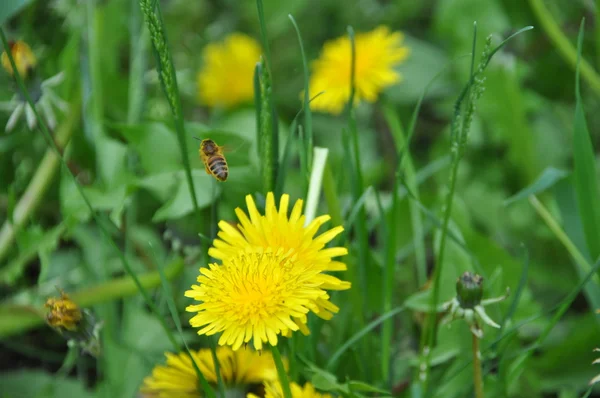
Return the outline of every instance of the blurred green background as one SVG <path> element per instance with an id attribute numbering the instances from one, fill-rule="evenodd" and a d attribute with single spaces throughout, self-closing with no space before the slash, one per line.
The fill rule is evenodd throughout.
<path id="1" fill-rule="evenodd" d="M 308 60 L 316 60 L 325 41 L 345 35 L 348 26 L 361 33 L 382 25 L 403 33 L 411 56 L 398 67 L 404 81 L 386 89 L 376 104 L 361 104 L 356 110 L 364 185 L 374 190 L 364 197 L 371 258 L 363 313 L 357 317 L 346 292 L 336 293 L 334 299 L 343 309 L 330 323 L 314 322 L 312 337 L 296 341 L 305 358 L 323 369 L 332 353 L 365 325 L 358 318 L 371 322 L 388 309 L 405 304 L 409 310 L 395 318 L 391 353 L 392 375 L 385 381 L 379 375 L 380 330 L 376 327 L 331 370 L 342 383 L 348 376 L 407 397 L 416 365 L 424 299 L 415 264 L 423 260 L 429 272 L 435 261 L 436 222 L 418 210 L 423 236 L 415 237 L 414 203 L 401 187 L 398 217 L 389 219 L 397 152 L 388 115 L 396 116 L 405 132 L 422 91 L 443 68 L 424 98 L 410 147 L 421 203 L 439 217 L 447 187 L 453 105 L 469 77 L 473 22 L 477 21 L 478 56 L 486 36 L 493 34 L 495 44 L 526 25 L 535 27 L 511 40 L 494 58 L 485 73 L 485 92 L 478 102 L 465 155 L 460 166 L 450 228 L 462 244 L 448 242 L 440 298 L 445 301 L 453 297 L 456 277 L 466 270 L 485 271 L 486 297 L 500 296 L 508 286 L 515 293 L 524 274 L 527 279 L 511 322 L 524 324 L 510 333 L 485 328 L 484 350 L 487 397 L 580 397 L 587 389 L 587 382 L 600 371 L 592 366 L 599 331 L 600 285 L 590 282 L 524 366 L 518 356 L 550 323 L 551 311 L 580 282 L 585 273 L 525 198 L 508 205 L 504 202 L 553 167 L 552 186 L 537 195 L 590 265 L 595 259 L 582 224 L 588 215 L 578 202 L 574 168 L 575 67 L 554 43 L 545 26 L 549 16 L 534 12 L 533 1 L 513 0 L 263 1 L 271 55 L 274 99 L 279 118 L 281 151 L 290 133 L 290 123 L 302 106 L 303 72 L 297 37 L 287 14 L 293 14 L 301 31 Z M 163 17 L 179 83 L 195 187 L 205 224 L 199 225 L 191 216 L 193 207 L 185 181 L 172 116 L 155 71 L 156 63 L 138 2 L 127 0 L 67 0 L 27 1 L 5 0 L 0 7 L 0 20 L 9 39 L 27 41 L 38 58 L 38 73 L 44 79 L 64 70 L 66 80 L 54 91 L 71 106 L 67 116 L 59 111 L 57 133 L 72 136 L 64 157 L 120 247 L 138 274 L 155 271 L 158 265 L 184 264 L 183 271 L 174 278 L 173 292 L 182 292 L 194 282 L 199 266 L 206 264 L 205 244 L 196 233 L 212 236 L 211 205 L 219 193 L 217 218 L 235 222 L 234 208 L 244 204 L 244 195 L 261 192 L 256 145 L 256 116 L 252 102 L 229 109 L 211 109 L 198 102 L 196 75 L 203 64 L 202 51 L 206 44 L 221 40 L 232 32 L 242 32 L 261 40 L 255 1 L 161 1 Z M 10 243 L 0 251 L 0 394 L 9 397 L 134 396 L 143 378 L 171 347 L 155 319 L 141 305 L 140 295 L 113 293 L 107 299 L 86 297 L 88 288 L 124 276 L 117 253 L 101 235 L 65 170 L 56 164 L 47 172 L 35 205 Z M 17 315 L 37 310 L 58 287 L 81 295 L 105 323 L 103 365 L 86 356 L 66 375 L 53 379 L 67 352 L 63 339 L 40 322 L 23 320 Z M 22 120 L 11 134 L 0 134 L 0 221 L 10 223 L 27 190 L 48 148 L 40 131 L 30 131 Z M 436 397 L 471 397 L 470 336 L 463 324 L 441 328 L 434 354 Z M 600 68 L 599 2 L 555 0 L 542 2 L 574 52 L 582 16 L 586 21 L 582 55 L 594 71 Z M 328 148 L 343 217 L 347 218 L 355 206 L 341 142 L 348 117 L 313 113 L 314 145 Z M 204 171 L 195 137 L 210 137 L 230 147 L 230 180 L 218 186 Z M 582 103 L 596 160 L 600 146 L 600 92 L 592 79 L 582 78 Z M 385 251 L 383 223 L 397 232 L 392 303 L 382 303 L 377 291 L 382 283 Z M 285 176 L 285 190 L 295 199 L 305 196 L 296 146 Z M 9 74 L 0 72 L 0 101 L 9 101 L 16 88 Z M 512 303 L 510 299 L 487 310 L 493 319 L 502 320 Z M 355 234 L 348 234 L 350 264 L 357 263 Z M 164 292 L 155 288 L 152 296 L 168 318 Z M 193 346 L 207 345 L 188 328 L 185 335 Z M 185 296 L 174 294 L 186 327 Z M 415 241 L 424 242 L 424 258 L 417 259 Z M 0 112 L 0 125 L 5 126 L 10 114 Z M 331 212 L 323 199 L 319 212 Z M 361 361 L 365 352 L 374 352 L 367 362 Z"/>

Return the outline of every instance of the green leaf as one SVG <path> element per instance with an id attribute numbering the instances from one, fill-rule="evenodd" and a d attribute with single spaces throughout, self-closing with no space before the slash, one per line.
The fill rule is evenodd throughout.
<path id="1" fill-rule="evenodd" d="M 194 209 L 193 203 L 187 187 L 184 180 L 182 178 L 177 185 L 175 193 L 167 203 L 157 210 L 152 219 L 155 223 L 169 219 L 177 219 L 191 213 Z M 214 195 L 213 191 L 217 186 L 212 176 L 206 174 L 204 170 L 192 170 L 192 178 L 199 208 L 203 208 L 209 206 L 217 195 Z M 176 176 L 177 172 L 171 175 Z"/>
<path id="2" fill-rule="evenodd" d="M 87 391 L 81 383 L 73 379 L 56 377 L 52 374 L 41 371 L 35 371 L 20 370 L 0 373 L 0 391 L 3 397 L 11 397 L 18 398 L 22 397 L 51 398 L 90 398 L 94 396 L 91 392 Z"/>
<path id="3" fill-rule="evenodd" d="M 322 391 L 333 391 L 337 390 L 341 387 L 337 381 L 336 376 L 319 368 L 314 367 L 311 369 L 314 373 L 311 379 L 311 383 L 318 389 Z"/>
<path id="4" fill-rule="evenodd" d="M 551 167 L 545 169 L 535 182 L 504 201 L 504 206 L 507 206 L 513 203 L 526 198 L 530 195 L 536 194 L 549 188 L 569 175 L 569 172 Z"/>
<path id="5" fill-rule="evenodd" d="M 145 124 L 121 126 L 119 128 L 121 133 L 138 154 L 142 168 L 149 174 L 178 170 L 181 170 L 181 155 L 175 132 L 171 131 L 164 123 L 147 123 Z"/>
<path id="6" fill-rule="evenodd" d="M 386 390 L 375 387 L 363 382 L 359 381 L 350 381 L 347 383 L 351 390 L 356 391 L 361 391 L 370 392 L 387 395 L 389 396 L 390 392 Z"/>
<path id="7" fill-rule="evenodd" d="M 40 252 L 49 253 L 56 249 L 59 239 L 66 229 L 66 225 L 62 223 L 48 231 L 43 231 L 41 227 L 37 226 L 32 226 L 25 230 L 19 232 L 19 255 L 13 260 L 0 270 L 0 282 L 10 285 L 21 276 L 27 264 Z M 38 284 L 44 281 L 44 275 L 40 274 Z"/>
<path id="8" fill-rule="evenodd" d="M 582 21 L 578 38 L 578 43 L 576 77 L 576 101 L 574 127 L 573 148 L 575 187 L 577 195 L 577 201 L 581 216 L 588 249 L 592 258 L 596 259 L 600 254 L 600 205 L 600 193 L 598 185 L 594 152 L 584 113 L 580 91 L 579 71 L 582 48 L 584 25 Z"/>
<path id="9" fill-rule="evenodd" d="M 23 8 L 33 1 L 31 0 L 3 0 L 0 4 L 0 25 L 3 24 L 10 18 L 23 9 Z"/>

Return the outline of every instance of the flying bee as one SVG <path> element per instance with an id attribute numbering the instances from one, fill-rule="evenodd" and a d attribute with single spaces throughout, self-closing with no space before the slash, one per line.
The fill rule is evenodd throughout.
<path id="1" fill-rule="evenodd" d="M 204 163 L 207 174 L 214 176 L 219 181 L 223 182 L 227 180 L 228 176 L 228 167 L 227 162 L 223 154 L 223 148 L 210 139 L 205 139 L 201 141 L 199 152 L 201 158 Z"/>

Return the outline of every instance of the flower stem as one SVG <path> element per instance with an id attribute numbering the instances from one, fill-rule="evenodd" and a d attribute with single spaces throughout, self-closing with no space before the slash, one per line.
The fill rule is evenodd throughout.
<path id="1" fill-rule="evenodd" d="M 481 363 L 481 354 L 479 344 L 479 339 L 476 335 L 472 333 L 472 340 L 473 360 L 474 382 L 475 398 L 484 398 L 483 381 Z"/>
<path id="2" fill-rule="evenodd" d="M 272 345 L 271 349 L 273 357 L 277 370 L 281 386 L 284 394 L 284 398 L 292 398 L 289 380 L 279 351 L 276 345 Z"/>

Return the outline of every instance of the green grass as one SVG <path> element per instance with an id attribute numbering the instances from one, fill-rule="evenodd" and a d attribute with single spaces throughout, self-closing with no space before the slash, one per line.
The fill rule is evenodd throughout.
<path id="1" fill-rule="evenodd" d="M 154 367 L 165 362 L 164 353 L 210 349 L 215 360 L 218 336 L 199 336 L 189 324 L 191 300 L 183 296 L 211 260 L 207 254 L 220 220 L 236 223 L 235 208 L 245 209 L 245 195 L 252 194 L 261 212 L 268 191 L 304 200 L 308 217 L 330 214 L 328 229 L 341 224 L 345 230 L 328 245 L 347 247 L 347 271 L 335 275 L 353 283 L 350 291 L 328 291 L 340 310 L 328 321 L 309 313 L 310 336 L 295 332 L 290 340 L 282 336 L 273 352 L 285 397 L 292 397 L 288 383 L 312 383 L 318 391 L 344 397 L 474 397 L 472 335 L 462 319 L 442 326 L 440 307 L 456 295 L 456 279 L 467 270 L 484 276 L 484 299 L 510 294 L 506 301 L 485 307 L 500 329 L 484 326 L 480 342 L 484 397 L 594 397 L 600 390 L 587 384 L 600 371 L 592 365 L 599 327 L 600 212 L 598 110 L 600 29 L 582 18 L 591 12 L 583 2 L 531 0 L 522 4 L 491 0 L 482 8 L 477 0 L 417 2 L 286 2 L 260 1 L 236 4 L 113 0 L 105 2 L 10 0 L 0 7 L 1 39 L 6 50 L 10 38 L 27 40 L 37 57 L 36 75 L 42 80 L 65 70 L 65 81 L 53 90 L 70 105 L 67 112 L 56 111 L 59 126 L 51 132 L 39 108 L 34 115 L 38 127 L 30 132 L 22 119 L 11 134 L 0 134 L 0 358 L 0 391 L 8 397 L 85 397 L 134 396 Z M 361 93 L 360 34 L 380 25 L 402 31 L 411 56 L 396 68 L 403 80 L 387 88 L 373 103 L 364 101 L 336 116 L 314 111 L 310 103 L 327 92 L 310 92 L 314 64 L 326 40 L 348 37 L 348 104 Z M 259 42 L 264 54 L 252 65 L 254 97 L 232 108 L 208 107 L 197 98 L 196 73 L 203 64 L 202 49 L 236 31 L 245 32 Z M 44 303 L 59 287 L 101 321 L 102 356 L 95 358 L 68 347 L 64 338 L 44 324 Z M 211 138 L 228 148 L 229 179 L 221 184 L 205 173 L 194 137 Z M 37 100 L 37 83 L 0 71 L 0 103 L 17 93 L 30 105 Z M 212 383 L 193 360 L 198 395 L 223 397 L 250 391 L 244 384 L 234 391 L 222 376 Z M 242 83 L 240 76 L 229 76 L 228 87 L 235 91 Z M 6 124 L 11 114 L 1 110 L 0 127 Z"/>

